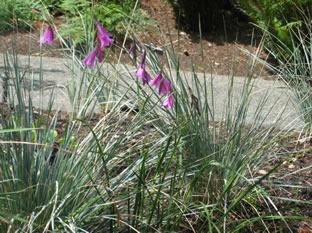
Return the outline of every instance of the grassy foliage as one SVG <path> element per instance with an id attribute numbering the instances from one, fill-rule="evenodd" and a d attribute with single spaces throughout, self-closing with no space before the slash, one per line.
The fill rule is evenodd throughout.
<path id="1" fill-rule="evenodd" d="M 284 44 L 288 46 L 291 51 L 297 46 L 293 44 L 293 36 L 291 33 L 292 30 L 299 29 L 303 31 L 306 30 L 305 15 L 311 14 L 312 6 L 310 0 L 289 0 L 285 1 L 277 0 L 254 0 L 250 1 L 240 0 L 235 0 L 237 6 L 245 12 L 258 26 L 264 30 L 269 32 L 270 37 L 268 37 L 267 41 L 267 45 L 270 49 L 274 49 L 274 44 L 280 41 Z M 280 52 L 277 49 L 275 52 L 276 53 Z M 289 56 L 292 53 L 288 53 Z"/>
<path id="2" fill-rule="evenodd" d="M 271 201 L 269 196 L 260 184 L 268 175 L 253 177 L 261 164 L 273 150 L 275 139 L 271 134 L 273 128 L 263 128 L 260 118 L 264 102 L 259 103 L 252 126 L 247 128 L 245 122 L 249 104 L 252 80 L 248 79 L 244 85 L 238 102 L 233 101 L 233 80 L 229 78 L 228 103 L 223 111 L 223 122 L 216 122 L 213 86 L 213 80 L 199 78 L 194 71 L 190 83 L 185 78 L 186 74 L 180 69 L 178 60 L 172 51 L 166 51 L 167 63 L 162 65 L 164 76 L 175 84 L 174 94 L 176 102 L 174 110 L 165 110 L 160 106 L 157 94 L 151 88 L 144 89 L 135 80 L 129 85 L 130 70 L 125 78 L 122 72 L 127 72 L 128 67 L 112 65 L 110 68 L 91 70 L 84 69 L 82 74 L 71 73 L 76 81 L 72 83 L 73 87 L 69 94 L 75 109 L 62 126 L 62 133 L 58 125 L 61 115 L 48 110 L 50 116 L 46 120 L 32 110 L 32 100 L 23 96 L 28 96 L 23 83 L 32 75 L 19 69 L 17 56 L 7 55 L 5 73 L 12 85 L 9 89 L 8 103 L 13 109 L 12 114 L 2 118 L 2 130 L 0 148 L 1 163 L 0 168 L 1 177 L 0 184 L 0 230 L 37 232 L 48 231 L 83 232 L 116 232 L 131 231 L 148 232 L 152 231 L 169 232 L 177 232 L 187 229 L 197 232 L 235 232 L 251 229 L 252 224 L 256 224 L 258 229 L 270 228 L 269 221 L 285 219 L 273 209 L 267 212 L 263 210 L 264 200 Z M 97 122 L 92 123 L 87 108 L 95 97 L 99 100 L 105 112 Z M 156 73 L 160 67 L 157 55 L 149 52 L 148 63 L 152 73 Z M 72 63 L 80 67 L 80 61 L 75 58 Z M 128 105 L 128 111 L 119 110 Z"/>
<path id="3" fill-rule="evenodd" d="M 32 1 L 30 0 L 1 0 L 0 3 L 0 10 L 1 8 L 0 17 L 0 31 L 4 31 L 11 30 L 14 28 L 19 27 L 24 28 L 29 27 L 30 24 L 31 26 L 31 21 L 33 17 L 33 15 L 31 11 L 31 6 Z"/>
<path id="4" fill-rule="evenodd" d="M 275 65 L 269 64 L 265 64 L 292 88 L 296 94 L 301 107 L 301 111 L 307 123 L 311 123 L 312 94 L 311 65 L 311 60 L 312 30 L 311 25 L 312 19 L 311 15 L 312 9 L 311 1 L 307 0 L 285 1 L 273 1 L 269 0 L 255 1 L 251 1 L 237 0 L 238 5 L 264 30 L 266 42 L 266 49 L 275 60 Z"/>
<path id="5" fill-rule="evenodd" d="M 276 59 L 278 66 L 274 66 L 271 64 L 265 64 L 276 73 L 293 89 L 297 96 L 297 100 L 300 104 L 302 113 L 307 123 L 312 123 L 312 77 L 312 58 L 311 54 L 312 36 L 312 30 L 311 23 L 312 19 L 311 15 L 302 13 L 304 28 L 304 30 L 300 29 L 303 27 L 295 27 L 290 30 L 289 31 L 292 47 L 289 48 L 288 44 L 283 43 L 283 41 L 276 39 L 276 42 L 273 48 L 268 50 L 272 56 Z"/>
<path id="6" fill-rule="evenodd" d="M 72 80 L 66 89 L 73 108 L 64 120 L 63 114 L 52 111 L 53 92 L 50 99 L 49 108 L 45 111 L 33 109 L 33 101 L 29 94 L 33 90 L 34 72 L 22 70 L 17 54 L 6 54 L 4 58 L 5 63 L 4 74 L 8 89 L 6 103 L 9 112 L 1 111 L 0 150 L 0 232 L 179 232 L 183 231 L 200 232 L 216 232 L 291 231 L 288 219 L 304 219 L 304 216 L 283 215 L 271 197 L 264 183 L 277 168 L 279 164 L 271 168 L 266 175 L 260 175 L 258 171 L 271 156 L 283 156 L 275 149 L 280 133 L 275 124 L 268 127 L 263 124 L 268 112 L 264 108 L 269 92 L 256 105 L 256 109 L 247 121 L 251 105 L 253 82 L 252 70 L 238 93 L 234 89 L 234 77 L 229 77 L 228 87 L 223 90 L 228 94 L 222 113 L 217 106 L 214 81 L 209 75 L 183 71 L 173 50 L 169 48 L 164 50 L 165 62 L 160 62 L 157 54 L 147 50 L 147 66 L 153 75 L 162 70 L 163 76 L 173 82 L 174 108 L 170 110 L 161 107 L 162 98 L 147 84 L 144 88 L 133 74 L 133 67 L 115 64 L 97 65 L 95 69 L 87 69 L 73 50 L 70 63 Z M 93 111 L 95 100 L 102 108 L 102 114 L 96 115 Z M 92 48 L 93 38 L 84 27 L 88 45 Z M 70 50 L 72 45 L 60 37 L 61 42 Z M 40 83 L 44 80 L 44 72 L 40 65 Z M 284 68 L 280 73 L 288 74 Z"/>
<path id="7" fill-rule="evenodd" d="M 75 45 L 80 44 L 87 44 L 88 42 L 84 32 L 88 29 L 86 25 L 90 22 L 95 19 L 99 20 L 109 31 L 113 32 L 116 37 L 121 37 L 126 33 L 125 25 L 130 21 L 134 21 L 137 26 L 136 30 L 142 30 L 147 23 L 151 21 L 146 13 L 140 9 L 138 2 L 133 0 L 122 1 L 112 0 L 91 1 L 89 0 L 64 0 L 60 1 L 49 1 L 43 2 L 39 1 L 37 4 L 37 8 L 41 9 L 42 12 L 46 12 L 46 15 L 63 15 L 64 20 L 61 25 L 60 32 L 62 36 L 68 40 L 71 40 Z M 89 35 L 93 34 L 91 29 L 88 32 Z"/>

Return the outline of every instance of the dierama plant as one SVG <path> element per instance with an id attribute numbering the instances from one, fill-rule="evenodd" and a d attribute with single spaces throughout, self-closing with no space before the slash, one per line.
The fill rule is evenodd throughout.
<path id="1" fill-rule="evenodd" d="M 105 48 L 109 46 L 113 43 L 112 35 L 97 21 L 95 22 L 97 32 L 96 35 L 96 43 L 95 48 L 92 49 L 83 60 L 83 63 L 88 66 L 90 67 L 94 67 L 96 63 L 96 58 L 97 58 L 99 63 L 101 63 L 103 61 L 103 57 L 104 49 Z"/>
<path id="2" fill-rule="evenodd" d="M 136 74 L 137 77 L 142 80 L 143 84 L 143 86 L 147 84 L 148 84 L 152 87 L 156 87 L 157 91 L 160 96 L 165 95 L 166 97 L 164 101 L 163 102 L 162 106 L 168 109 L 170 109 L 173 107 L 173 103 L 174 101 L 172 93 L 171 82 L 168 80 L 163 78 L 162 74 L 159 72 L 153 80 L 150 75 L 146 70 L 145 68 L 146 52 L 147 51 L 144 51 L 143 54 L 141 61 L 137 69 Z"/>

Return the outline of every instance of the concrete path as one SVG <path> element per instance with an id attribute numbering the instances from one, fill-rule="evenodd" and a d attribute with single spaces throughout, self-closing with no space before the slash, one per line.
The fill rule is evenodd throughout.
<path id="1" fill-rule="evenodd" d="M 51 92 L 54 93 L 53 109 L 67 111 L 73 111 L 73 97 L 74 89 L 80 85 L 80 80 L 84 78 L 81 68 L 73 65 L 71 59 L 66 59 L 43 57 L 30 57 L 20 55 L 18 57 L 19 67 L 28 74 L 25 83 L 25 88 L 29 90 L 31 95 L 34 106 L 42 108 L 47 108 L 50 101 Z M 250 107 L 246 118 L 247 124 L 252 124 L 258 107 L 267 97 L 262 113 L 259 118 L 264 120 L 264 125 L 273 125 L 278 115 L 283 119 L 278 123 L 278 127 L 284 129 L 295 129 L 299 130 L 303 128 L 304 124 L 299 112 L 299 107 L 293 94 L 283 83 L 271 80 L 256 79 L 252 84 L 251 98 Z M 204 74 L 198 73 L 198 80 L 203 84 L 205 79 L 209 90 L 212 81 L 215 112 L 215 120 L 222 120 L 227 102 L 230 77 L 218 75 L 207 75 L 204 79 Z M 240 96 L 247 78 L 241 77 L 235 77 L 233 87 L 234 86 L 232 103 L 237 106 L 241 100 Z M 120 71 L 120 76 L 124 78 L 130 85 L 135 85 L 132 78 L 129 75 L 129 71 L 133 72 L 135 67 L 121 65 L 115 69 Z M 192 74 L 184 71 L 182 75 L 192 89 Z M 110 74 L 114 73 L 112 66 L 108 64 L 103 64 L 103 72 Z M 0 74 L 3 78 L 4 66 L 4 57 L 0 53 Z M 96 105 L 95 111 L 101 111 L 98 105 Z M 1 90 L 0 95 L 4 94 Z M 40 71 L 41 66 L 42 74 Z"/>

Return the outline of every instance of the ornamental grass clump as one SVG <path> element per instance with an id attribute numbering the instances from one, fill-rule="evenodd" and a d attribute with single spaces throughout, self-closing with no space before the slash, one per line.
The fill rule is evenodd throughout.
<path id="1" fill-rule="evenodd" d="M 5 54 L 5 74 L 7 79 L 12 81 L 9 86 L 7 104 L 11 112 L 1 119 L 0 138 L 0 232 L 192 232 L 246 232 L 261 231 L 274 232 L 277 228 L 284 232 L 290 229 L 287 219 L 303 216 L 284 216 L 263 184 L 276 167 L 270 168 L 264 176 L 258 172 L 269 158 L 280 155 L 275 148 L 278 122 L 269 126 L 264 125 L 264 120 L 269 114 L 264 108 L 269 92 L 251 108 L 253 82 L 252 75 L 245 80 L 239 92 L 235 92 L 234 77 L 228 77 L 228 86 L 223 89 L 227 97 L 222 111 L 216 107 L 216 88 L 213 78 L 204 74 L 183 71 L 173 50 L 164 48 L 165 62 L 159 62 L 159 55 L 145 48 L 140 62 L 134 66 L 114 64 L 110 60 L 96 67 L 96 61 L 104 61 L 97 55 L 113 43 L 111 35 L 96 22 L 97 36 L 87 46 L 94 49 L 83 60 L 72 47 L 72 60 L 68 61 L 69 73 L 72 77 L 64 91 L 73 108 L 66 113 L 52 111 L 53 92 L 49 92 L 51 101 L 47 110 L 34 111 L 32 98 L 34 77 L 31 69 L 24 71 L 16 54 Z M 46 73 L 40 65 L 40 74 L 43 81 Z M 94 105 L 102 107 L 100 112 L 94 112 Z M 47 120 L 41 120 L 46 112 L 48 116 Z M 86 65 L 94 68 L 87 70 Z"/>

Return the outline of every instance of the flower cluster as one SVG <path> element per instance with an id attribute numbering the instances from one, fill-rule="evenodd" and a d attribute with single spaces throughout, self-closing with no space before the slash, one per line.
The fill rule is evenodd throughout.
<path id="1" fill-rule="evenodd" d="M 140 63 L 137 68 L 136 75 L 138 78 L 142 80 L 143 85 L 147 84 L 157 89 L 158 90 L 158 94 L 162 96 L 166 96 L 162 104 L 162 106 L 168 109 L 172 108 L 173 107 L 173 103 L 174 101 L 172 93 L 171 82 L 168 80 L 163 78 L 162 74 L 159 72 L 153 80 L 150 75 L 145 68 L 145 65 L 146 53 L 144 50 L 143 54 L 142 59 Z"/>
<path id="2" fill-rule="evenodd" d="M 83 63 L 88 66 L 90 67 L 94 67 L 96 62 L 96 57 L 99 63 L 103 61 L 103 57 L 104 49 L 105 48 L 109 46 L 113 43 L 112 35 L 97 21 L 96 22 L 96 28 L 97 32 L 96 37 L 96 43 L 97 41 L 95 48 L 92 49 L 83 60 Z"/>
<path id="3" fill-rule="evenodd" d="M 150 75 L 145 68 L 146 53 L 144 50 L 141 62 L 137 68 L 136 75 L 138 78 L 142 80 L 143 85 L 149 85 L 157 89 L 160 96 L 165 96 L 162 106 L 168 109 L 172 108 L 174 100 L 172 92 L 171 83 L 169 80 L 163 78 L 162 74 L 158 73 L 154 79 Z M 112 36 L 97 20 L 95 24 L 96 28 L 96 43 L 95 47 L 89 52 L 83 60 L 84 64 L 90 67 L 94 67 L 96 63 L 96 58 L 99 62 L 103 62 L 103 57 L 104 49 L 109 46 L 113 43 Z M 40 44 L 52 44 L 54 39 L 54 35 L 53 28 L 49 26 L 45 28 L 45 29 L 40 39 Z"/>
<path id="4" fill-rule="evenodd" d="M 99 63 L 103 61 L 103 58 L 104 48 L 110 46 L 113 42 L 112 36 L 97 20 L 95 24 L 96 28 L 96 44 L 95 48 L 92 49 L 83 60 L 84 64 L 90 67 L 94 67 L 96 63 L 96 57 Z M 54 39 L 54 32 L 52 26 L 47 26 L 49 27 L 46 27 L 43 33 L 40 38 L 40 44 L 52 44 Z"/>

